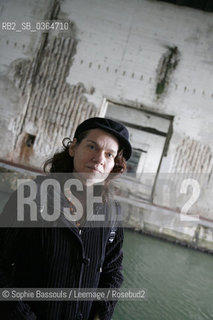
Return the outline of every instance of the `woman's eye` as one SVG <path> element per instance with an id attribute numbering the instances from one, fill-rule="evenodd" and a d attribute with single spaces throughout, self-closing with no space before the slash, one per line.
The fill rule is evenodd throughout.
<path id="1" fill-rule="evenodd" d="M 96 149 L 95 148 L 94 145 L 89 145 L 89 149 L 92 150 Z"/>
<path id="2" fill-rule="evenodd" d="M 108 152 L 108 157 L 111 158 L 113 158 L 113 154 L 109 153 Z"/>

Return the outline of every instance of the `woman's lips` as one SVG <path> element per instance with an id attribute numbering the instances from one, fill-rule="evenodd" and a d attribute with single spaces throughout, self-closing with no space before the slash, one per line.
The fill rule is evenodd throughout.
<path id="1" fill-rule="evenodd" d="M 94 167 L 88 167 L 90 166 L 86 167 L 93 171 L 97 172 L 101 174 L 102 172 L 99 171 L 98 168 Z"/>

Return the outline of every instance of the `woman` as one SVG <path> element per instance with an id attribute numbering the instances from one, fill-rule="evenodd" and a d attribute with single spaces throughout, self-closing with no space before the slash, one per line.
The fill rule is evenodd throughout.
<path id="1" fill-rule="evenodd" d="M 131 155 L 131 148 L 127 129 L 121 124 L 113 120 L 97 117 L 88 119 L 79 125 L 76 130 L 73 141 L 67 139 L 63 141 L 64 150 L 46 162 L 45 169 L 50 166 L 51 177 L 56 177 L 62 187 L 66 182 L 66 178 L 70 178 L 70 173 L 74 175 L 74 180 L 80 181 L 82 187 L 79 192 L 76 187 L 69 190 L 70 194 L 60 195 L 60 200 L 65 208 L 69 204 L 71 217 L 77 215 L 76 202 L 81 204 L 82 211 L 80 219 L 66 219 L 66 214 L 60 221 L 59 227 L 49 228 L 38 228 L 10 229 L 4 236 L 4 245 L 0 255 L 0 277 L 1 287 L 56 288 L 119 288 L 123 280 L 122 271 L 122 256 L 123 230 L 120 226 L 115 230 L 104 222 L 101 226 L 97 220 L 98 215 L 103 217 L 116 216 L 119 210 L 117 205 L 109 199 L 109 184 L 113 176 L 123 172 L 126 168 L 125 160 L 128 160 Z M 69 319 L 98 320 L 110 320 L 117 301 L 78 301 L 27 301 L 13 302 L 12 308 L 10 302 L 6 303 L 6 311 L 8 319 L 64 320 Z M 94 205 L 93 219 L 88 219 L 91 213 L 88 209 L 90 201 L 87 190 L 94 187 L 98 186 L 97 191 L 101 197 L 102 202 Z M 14 210 L 10 200 L 4 209 L 8 211 Z M 38 190 L 45 178 L 37 178 Z M 13 278 L 9 276 L 11 268 L 13 264 Z M 57 173 L 63 173 L 59 178 Z"/>

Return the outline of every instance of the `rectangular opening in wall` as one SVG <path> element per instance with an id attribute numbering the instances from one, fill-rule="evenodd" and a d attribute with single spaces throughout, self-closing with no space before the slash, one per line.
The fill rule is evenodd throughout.
<path id="1" fill-rule="evenodd" d="M 27 147 L 32 147 L 35 141 L 36 136 L 30 134 L 26 134 L 26 142 L 25 143 Z"/>
<path id="2" fill-rule="evenodd" d="M 142 172 L 143 165 L 145 161 L 147 151 L 141 150 L 142 149 L 133 148 L 131 158 L 128 160 L 127 165 L 127 171 L 125 174 L 130 177 L 135 178 L 139 178 L 140 172 Z"/>
<path id="3" fill-rule="evenodd" d="M 127 171 L 121 178 L 119 183 L 121 187 L 121 193 L 126 195 L 127 193 L 133 198 L 139 198 L 151 201 L 157 175 L 160 168 L 161 160 L 164 154 L 165 148 L 171 136 L 171 126 L 173 117 L 165 115 L 154 113 L 153 112 L 107 101 L 106 104 L 106 111 L 105 116 L 123 123 L 128 128 L 130 135 L 130 139 L 133 149 L 132 155 L 127 164 Z"/>

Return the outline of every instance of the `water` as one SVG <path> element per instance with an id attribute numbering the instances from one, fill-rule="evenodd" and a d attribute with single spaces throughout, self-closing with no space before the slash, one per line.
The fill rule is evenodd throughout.
<path id="1" fill-rule="evenodd" d="M 125 231 L 124 254 L 124 273 L 125 279 L 123 287 L 128 288 L 146 288 L 148 291 L 148 297 L 147 301 L 121 301 L 118 303 L 113 316 L 113 320 L 134 320 L 138 319 L 145 320 L 202 320 L 213 319 L 213 274 L 212 270 L 213 256 L 187 248 L 179 246 L 160 240 L 129 231 Z"/>
<path id="2" fill-rule="evenodd" d="M 125 279 L 123 287 L 128 288 L 146 288 L 148 291 L 148 297 L 147 301 L 120 301 L 117 305 L 113 316 L 113 320 L 208 320 L 213 319 L 213 274 L 212 270 L 213 256 L 153 238 L 129 231 L 125 231 L 124 252 L 124 275 Z M 0 192 L 0 211 L 10 194 Z"/>

